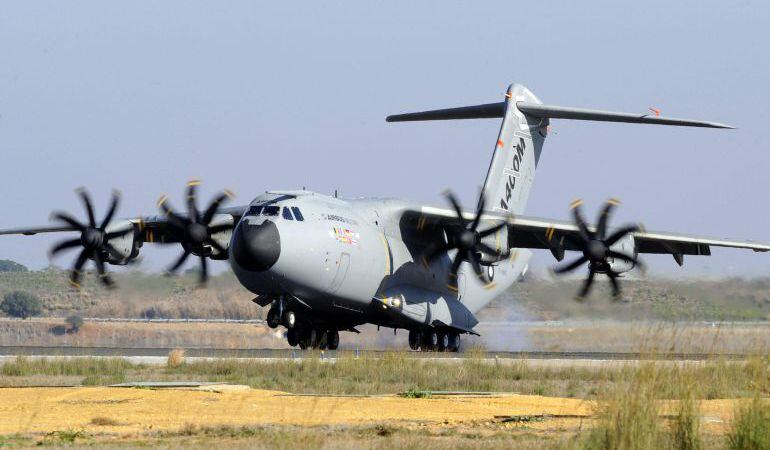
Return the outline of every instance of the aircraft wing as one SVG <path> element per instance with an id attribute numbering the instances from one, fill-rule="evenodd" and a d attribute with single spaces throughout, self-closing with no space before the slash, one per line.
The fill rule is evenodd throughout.
<path id="1" fill-rule="evenodd" d="M 137 240 L 143 243 L 145 242 L 170 243 L 179 242 L 180 237 L 170 230 L 168 218 L 166 215 L 155 215 L 124 219 L 124 221 L 133 224 L 138 233 L 136 233 Z M 34 235 L 40 233 L 53 233 L 60 232 L 77 231 L 75 227 L 67 225 L 50 225 L 46 226 L 22 227 L 16 228 L 0 229 L 0 235 Z M 233 222 L 236 223 L 249 206 L 233 206 L 219 209 L 217 216 L 225 215 L 229 215 L 233 217 Z M 179 213 L 180 216 L 185 217 L 185 214 Z M 115 223 L 119 223 L 122 221 L 116 220 Z"/>
<path id="2" fill-rule="evenodd" d="M 547 249 L 560 259 L 557 255 L 563 255 L 564 250 L 580 250 L 576 244 L 579 233 L 578 227 L 572 222 L 526 216 L 509 217 L 493 213 L 482 215 L 482 224 L 479 229 L 488 228 L 503 221 L 508 222 L 508 249 L 514 248 Z M 722 247 L 748 249 L 758 252 L 770 251 L 770 244 L 766 244 L 743 240 L 703 237 L 683 234 L 642 230 L 632 233 L 637 253 L 672 254 L 680 264 L 682 255 L 711 255 L 710 247 Z M 417 227 L 422 228 L 429 224 L 448 227 L 458 227 L 459 223 L 456 213 L 451 209 L 423 206 L 406 214 L 412 215 Z M 463 217 L 468 221 L 472 221 L 475 215 L 471 212 L 463 212 Z M 593 231 L 594 227 L 589 225 L 589 229 Z"/>

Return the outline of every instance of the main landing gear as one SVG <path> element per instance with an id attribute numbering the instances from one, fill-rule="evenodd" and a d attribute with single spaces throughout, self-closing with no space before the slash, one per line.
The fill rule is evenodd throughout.
<path id="1" fill-rule="evenodd" d="M 287 330 L 287 339 L 290 346 L 298 346 L 302 349 L 336 350 L 339 344 L 339 334 L 337 330 L 328 330 L 321 328 L 309 326 L 301 326 Z"/>
<path id="2" fill-rule="evenodd" d="M 289 345 L 293 347 L 298 346 L 302 349 L 310 348 L 324 350 L 337 350 L 339 343 L 339 332 L 335 329 L 328 329 L 307 323 L 299 322 L 296 315 L 293 311 L 288 309 L 281 311 L 280 306 L 275 305 L 268 311 L 266 322 L 270 328 L 276 328 L 282 324 L 287 330 L 286 336 Z"/>
<path id="3" fill-rule="evenodd" d="M 453 332 L 449 332 L 432 329 L 427 329 L 423 330 L 409 330 L 409 347 L 413 350 L 447 352 L 459 352 L 460 346 L 460 334 Z"/>

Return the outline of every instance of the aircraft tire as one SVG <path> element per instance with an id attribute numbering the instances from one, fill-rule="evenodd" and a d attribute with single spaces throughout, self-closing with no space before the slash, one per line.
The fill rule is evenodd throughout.
<path id="1" fill-rule="evenodd" d="M 321 350 L 326 350 L 328 346 L 328 331 L 326 330 L 318 330 L 318 348 Z"/>
<path id="2" fill-rule="evenodd" d="M 297 340 L 300 349 L 304 350 L 308 348 L 309 346 L 308 340 L 309 336 L 308 330 L 304 328 L 295 328 L 296 332 Z"/>
<path id="3" fill-rule="evenodd" d="M 281 320 L 277 308 L 271 307 L 267 313 L 266 322 L 269 327 L 273 329 L 277 328 L 280 324 Z"/>
<path id="4" fill-rule="evenodd" d="M 291 329 L 287 331 L 287 338 L 288 344 L 292 347 L 294 347 L 298 345 L 299 342 L 298 335 L 296 327 L 295 329 Z"/>
<path id="5" fill-rule="evenodd" d="M 287 310 L 283 312 L 282 323 L 287 329 L 291 329 L 295 327 L 297 322 L 296 315 L 292 310 Z"/>
<path id="6" fill-rule="evenodd" d="M 329 330 L 328 335 L 328 349 L 331 350 L 337 350 L 337 349 L 339 345 L 339 334 L 337 330 Z"/>
<path id="7" fill-rule="evenodd" d="M 307 333 L 307 347 L 312 349 L 316 349 L 318 346 L 318 338 L 319 340 L 318 331 L 314 328 L 310 328 Z"/>
<path id="8" fill-rule="evenodd" d="M 449 336 L 447 333 L 441 332 L 437 334 L 437 351 L 442 352 L 448 351 L 449 347 Z"/>
<path id="9" fill-rule="evenodd" d="M 448 351 L 455 352 L 459 352 L 460 342 L 460 335 L 456 333 L 453 333 L 449 334 L 449 344 L 447 350 Z"/>
<path id="10" fill-rule="evenodd" d="M 438 344 L 438 336 L 436 332 L 432 330 L 426 330 L 423 334 L 422 344 L 421 346 L 423 351 L 436 351 Z"/>
<path id="11" fill-rule="evenodd" d="M 409 346 L 411 350 L 418 350 L 420 347 L 420 335 L 419 331 L 414 330 L 410 330 L 408 338 Z"/>

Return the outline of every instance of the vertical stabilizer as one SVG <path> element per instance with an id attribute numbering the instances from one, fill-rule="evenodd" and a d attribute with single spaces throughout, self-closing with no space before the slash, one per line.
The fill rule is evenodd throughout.
<path id="1" fill-rule="evenodd" d="M 508 89 L 505 96 L 503 121 L 495 145 L 491 162 L 487 174 L 483 190 L 489 208 L 499 212 L 518 214 L 523 213 L 527 203 L 549 124 L 548 120 L 526 115 L 517 109 L 517 103 L 538 104 L 542 103 L 526 87 L 513 83 Z"/>

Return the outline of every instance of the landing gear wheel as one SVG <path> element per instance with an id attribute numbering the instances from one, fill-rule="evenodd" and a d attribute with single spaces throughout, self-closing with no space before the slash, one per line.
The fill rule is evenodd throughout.
<path id="1" fill-rule="evenodd" d="M 326 349 L 328 345 L 328 331 L 326 330 L 319 330 L 318 335 L 318 348 L 321 350 L 326 350 Z"/>
<path id="2" fill-rule="evenodd" d="M 428 331 L 423 332 L 422 339 L 423 337 L 421 346 L 423 351 L 435 351 L 438 345 L 438 336 L 436 332 L 431 330 L 426 330 Z"/>
<path id="3" fill-rule="evenodd" d="M 447 351 L 455 352 L 459 352 L 460 344 L 460 335 L 456 333 L 453 333 L 449 334 L 449 344 L 447 348 Z"/>
<path id="4" fill-rule="evenodd" d="M 307 333 L 307 344 L 308 348 L 316 349 L 318 346 L 318 332 L 315 328 L 311 328 Z"/>
<path id="5" fill-rule="evenodd" d="M 296 332 L 299 347 L 303 350 L 307 349 L 309 347 L 308 343 L 308 339 L 309 335 L 308 331 L 304 329 L 297 329 Z"/>
<path id="6" fill-rule="evenodd" d="M 438 333 L 437 340 L 437 350 L 440 352 L 448 351 L 447 350 L 449 346 L 449 337 L 447 333 L 441 332 L 442 333 Z"/>
<path id="7" fill-rule="evenodd" d="M 419 331 L 414 330 L 410 330 L 408 340 L 410 349 L 413 350 L 418 350 L 420 347 L 420 335 Z"/>
<path id="8" fill-rule="evenodd" d="M 266 322 L 269 327 L 273 329 L 277 328 L 280 324 L 281 319 L 279 315 L 278 309 L 272 306 L 267 313 Z"/>
<path id="9" fill-rule="evenodd" d="M 295 327 L 297 322 L 296 315 L 292 310 L 287 310 L 283 312 L 282 323 L 287 329 L 291 329 Z"/>
<path id="10" fill-rule="evenodd" d="M 331 350 L 337 350 L 339 343 L 339 334 L 337 330 L 330 330 L 328 333 L 328 349 Z"/>
<path id="11" fill-rule="evenodd" d="M 298 345 L 298 341 L 299 341 L 297 334 L 298 334 L 296 329 L 289 329 L 287 332 L 287 338 L 288 344 L 292 347 L 294 347 Z"/>

